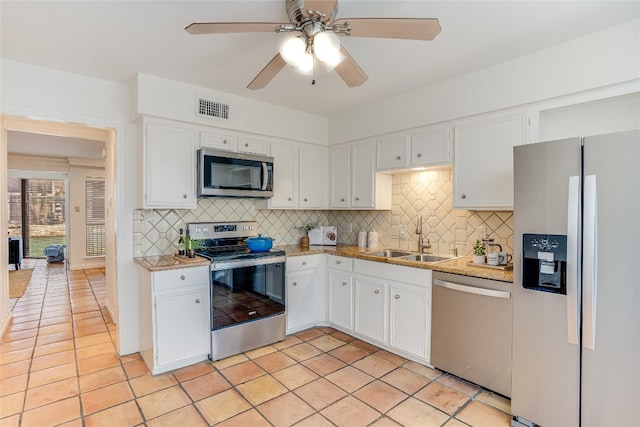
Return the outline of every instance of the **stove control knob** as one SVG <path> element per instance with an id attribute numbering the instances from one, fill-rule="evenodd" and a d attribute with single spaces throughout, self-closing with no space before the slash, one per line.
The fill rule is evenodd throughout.
<path id="1" fill-rule="evenodd" d="M 243 226 L 242 228 L 244 232 L 245 231 L 247 230 L 247 226 Z"/>

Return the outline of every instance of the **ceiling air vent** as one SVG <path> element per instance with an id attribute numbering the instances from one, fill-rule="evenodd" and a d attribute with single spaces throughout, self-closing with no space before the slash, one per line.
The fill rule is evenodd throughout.
<path id="1" fill-rule="evenodd" d="M 202 98 L 198 98 L 198 106 L 197 115 L 205 117 L 210 117 L 224 119 L 229 119 L 229 105 L 218 102 L 213 101 Z"/>

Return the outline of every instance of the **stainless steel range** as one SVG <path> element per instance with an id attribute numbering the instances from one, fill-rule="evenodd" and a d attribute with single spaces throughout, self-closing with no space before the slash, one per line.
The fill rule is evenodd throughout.
<path id="1" fill-rule="evenodd" d="M 273 250 L 266 252 L 250 252 L 243 241 L 247 238 L 257 236 L 257 222 L 192 223 L 187 226 L 192 239 L 204 239 L 205 247 L 196 251 L 199 255 L 211 259 L 211 359 L 216 360 L 276 342 L 284 339 L 286 329 L 285 306 L 285 251 Z"/>

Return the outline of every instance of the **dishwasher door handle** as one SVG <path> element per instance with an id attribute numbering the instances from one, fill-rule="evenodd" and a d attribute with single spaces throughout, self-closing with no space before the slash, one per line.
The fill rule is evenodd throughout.
<path id="1" fill-rule="evenodd" d="M 511 299 L 511 292 L 495 290 L 483 288 L 473 287 L 451 282 L 445 281 L 438 279 L 433 280 L 434 285 L 457 291 L 479 295 L 484 296 L 507 299 Z"/>

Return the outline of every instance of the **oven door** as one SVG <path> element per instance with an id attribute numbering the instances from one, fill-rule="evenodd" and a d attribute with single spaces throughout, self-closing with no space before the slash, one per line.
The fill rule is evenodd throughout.
<path id="1" fill-rule="evenodd" d="M 214 196 L 267 198 L 273 196 L 273 158 L 269 157 L 236 153 L 207 149 L 200 149 L 198 153 L 198 193 L 200 197 Z"/>
<path id="2" fill-rule="evenodd" d="M 285 265 L 283 257 L 277 257 L 266 260 L 243 262 L 228 262 L 212 264 L 211 280 L 212 292 L 212 330 L 214 330 L 269 317 L 285 313 Z"/>

